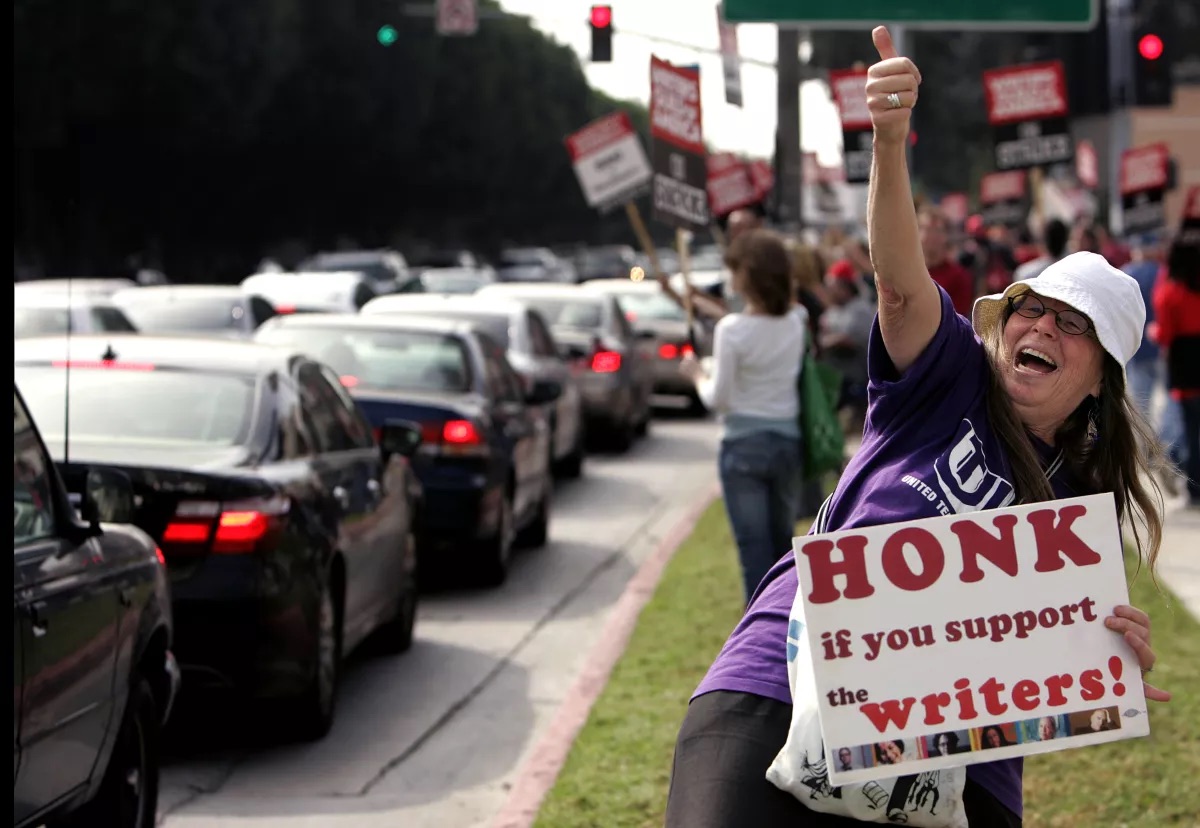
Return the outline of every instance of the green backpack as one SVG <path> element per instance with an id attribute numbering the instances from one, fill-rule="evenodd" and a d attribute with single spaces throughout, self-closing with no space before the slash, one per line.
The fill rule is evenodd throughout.
<path id="1" fill-rule="evenodd" d="M 806 345 L 801 370 L 797 379 L 797 388 L 800 400 L 799 418 L 804 458 L 804 477 L 810 479 L 831 472 L 840 472 L 844 462 L 845 439 L 837 414 L 837 404 L 840 396 L 842 379 L 840 372 L 826 365 L 818 363 L 813 354 L 812 335 L 806 337 Z"/>

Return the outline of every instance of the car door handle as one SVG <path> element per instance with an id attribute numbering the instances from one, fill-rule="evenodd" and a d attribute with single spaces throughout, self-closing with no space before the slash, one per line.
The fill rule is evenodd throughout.
<path id="1" fill-rule="evenodd" d="M 344 510 L 349 509 L 350 505 L 350 496 L 348 490 L 341 486 L 335 486 L 332 491 L 333 496 L 339 505 Z"/>
<path id="2" fill-rule="evenodd" d="M 48 624 L 39 610 L 39 605 L 29 607 L 28 611 L 31 621 L 31 629 L 32 633 L 35 638 L 40 638 L 46 635 L 48 631 Z"/>

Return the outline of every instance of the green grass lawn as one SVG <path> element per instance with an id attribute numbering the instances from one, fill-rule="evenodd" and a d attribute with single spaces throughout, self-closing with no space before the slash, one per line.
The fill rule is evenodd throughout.
<path id="1" fill-rule="evenodd" d="M 736 555 L 721 501 L 714 503 L 670 563 L 657 590 L 643 612 L 628 647 L 572 749 L 567 762 L 539 814 L 535 828 L 660 828 L 663 822 L 674 741 L 690 695 L 740 616 L 741 590 Z M 1200 809 L 1200 626 L 1173 597 L 1160 594 L 1144 571 L 1131 586 L 1133 603 L 1151 613 L 1159 662 L 1153 676 L 1176 696 L 1169 705 L 1152 705 L 1152 737 L 1029 758 L 1026 765 L 1026 826 L 1196 826 Z"/>

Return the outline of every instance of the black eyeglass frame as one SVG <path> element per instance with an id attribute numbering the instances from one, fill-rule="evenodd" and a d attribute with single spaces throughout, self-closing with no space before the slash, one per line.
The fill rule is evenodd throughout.
<path id="1" fill-rule="evenodd" d="M 1054 314 L 1056 327 L 1068 335 L 1077 336 L 1088 335 L 1094 333 L 1095 327 L 1089 318 L 1081 312 L 1070 308 L 1062 311 L 1055 310 L 1045 305 L 1041 298 L 1031 291 L 1024 291 L 1008 297 L 1008 302 L 1010 313 L 1014 313 L 1028 319 L 1038 319 L 1048 312 Z M 1039 312 L 1034 313 L 1024 312 L 1018 305 L 1018 301 L 1023 304 L 1030 299 L 1037 301 L 1040 307 Z M 1069 319 L 1076 317 L 1084 323 L 1083 330 L 1074 330 L 1064 326 L 1064 314 Z"/>

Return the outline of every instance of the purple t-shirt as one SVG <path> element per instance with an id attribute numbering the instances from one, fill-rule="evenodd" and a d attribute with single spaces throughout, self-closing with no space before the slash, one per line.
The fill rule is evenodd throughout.
<path id="1" fill-rule="evenodd" d="M 989 373 L 984 348 L 965 318 L 956 313 L 946 292 L 939 287 L 943 312 L 937 333 L 915 363 L 900 377 L 887 354 L 876 319 L 868 347 L 868 408 L 862 445 L 840 478 L 828 510 L 828 532 L 1009 506 L 1015 502 L 1007 455 L 991 428 L 985 407 Z M 693 696 L 719 690 L 751 693 L 791 704 L 785 649 L 789 617 L 798 586 L 791 549 L 763 579 L 742 618 Z M 1017 815 L 1022 815 L 1022 759 L 968 765 L 968 775 Z M 1057 497 L 1083 495 L 1054 460 L 1052 449 L 1035 440 Z"/>

